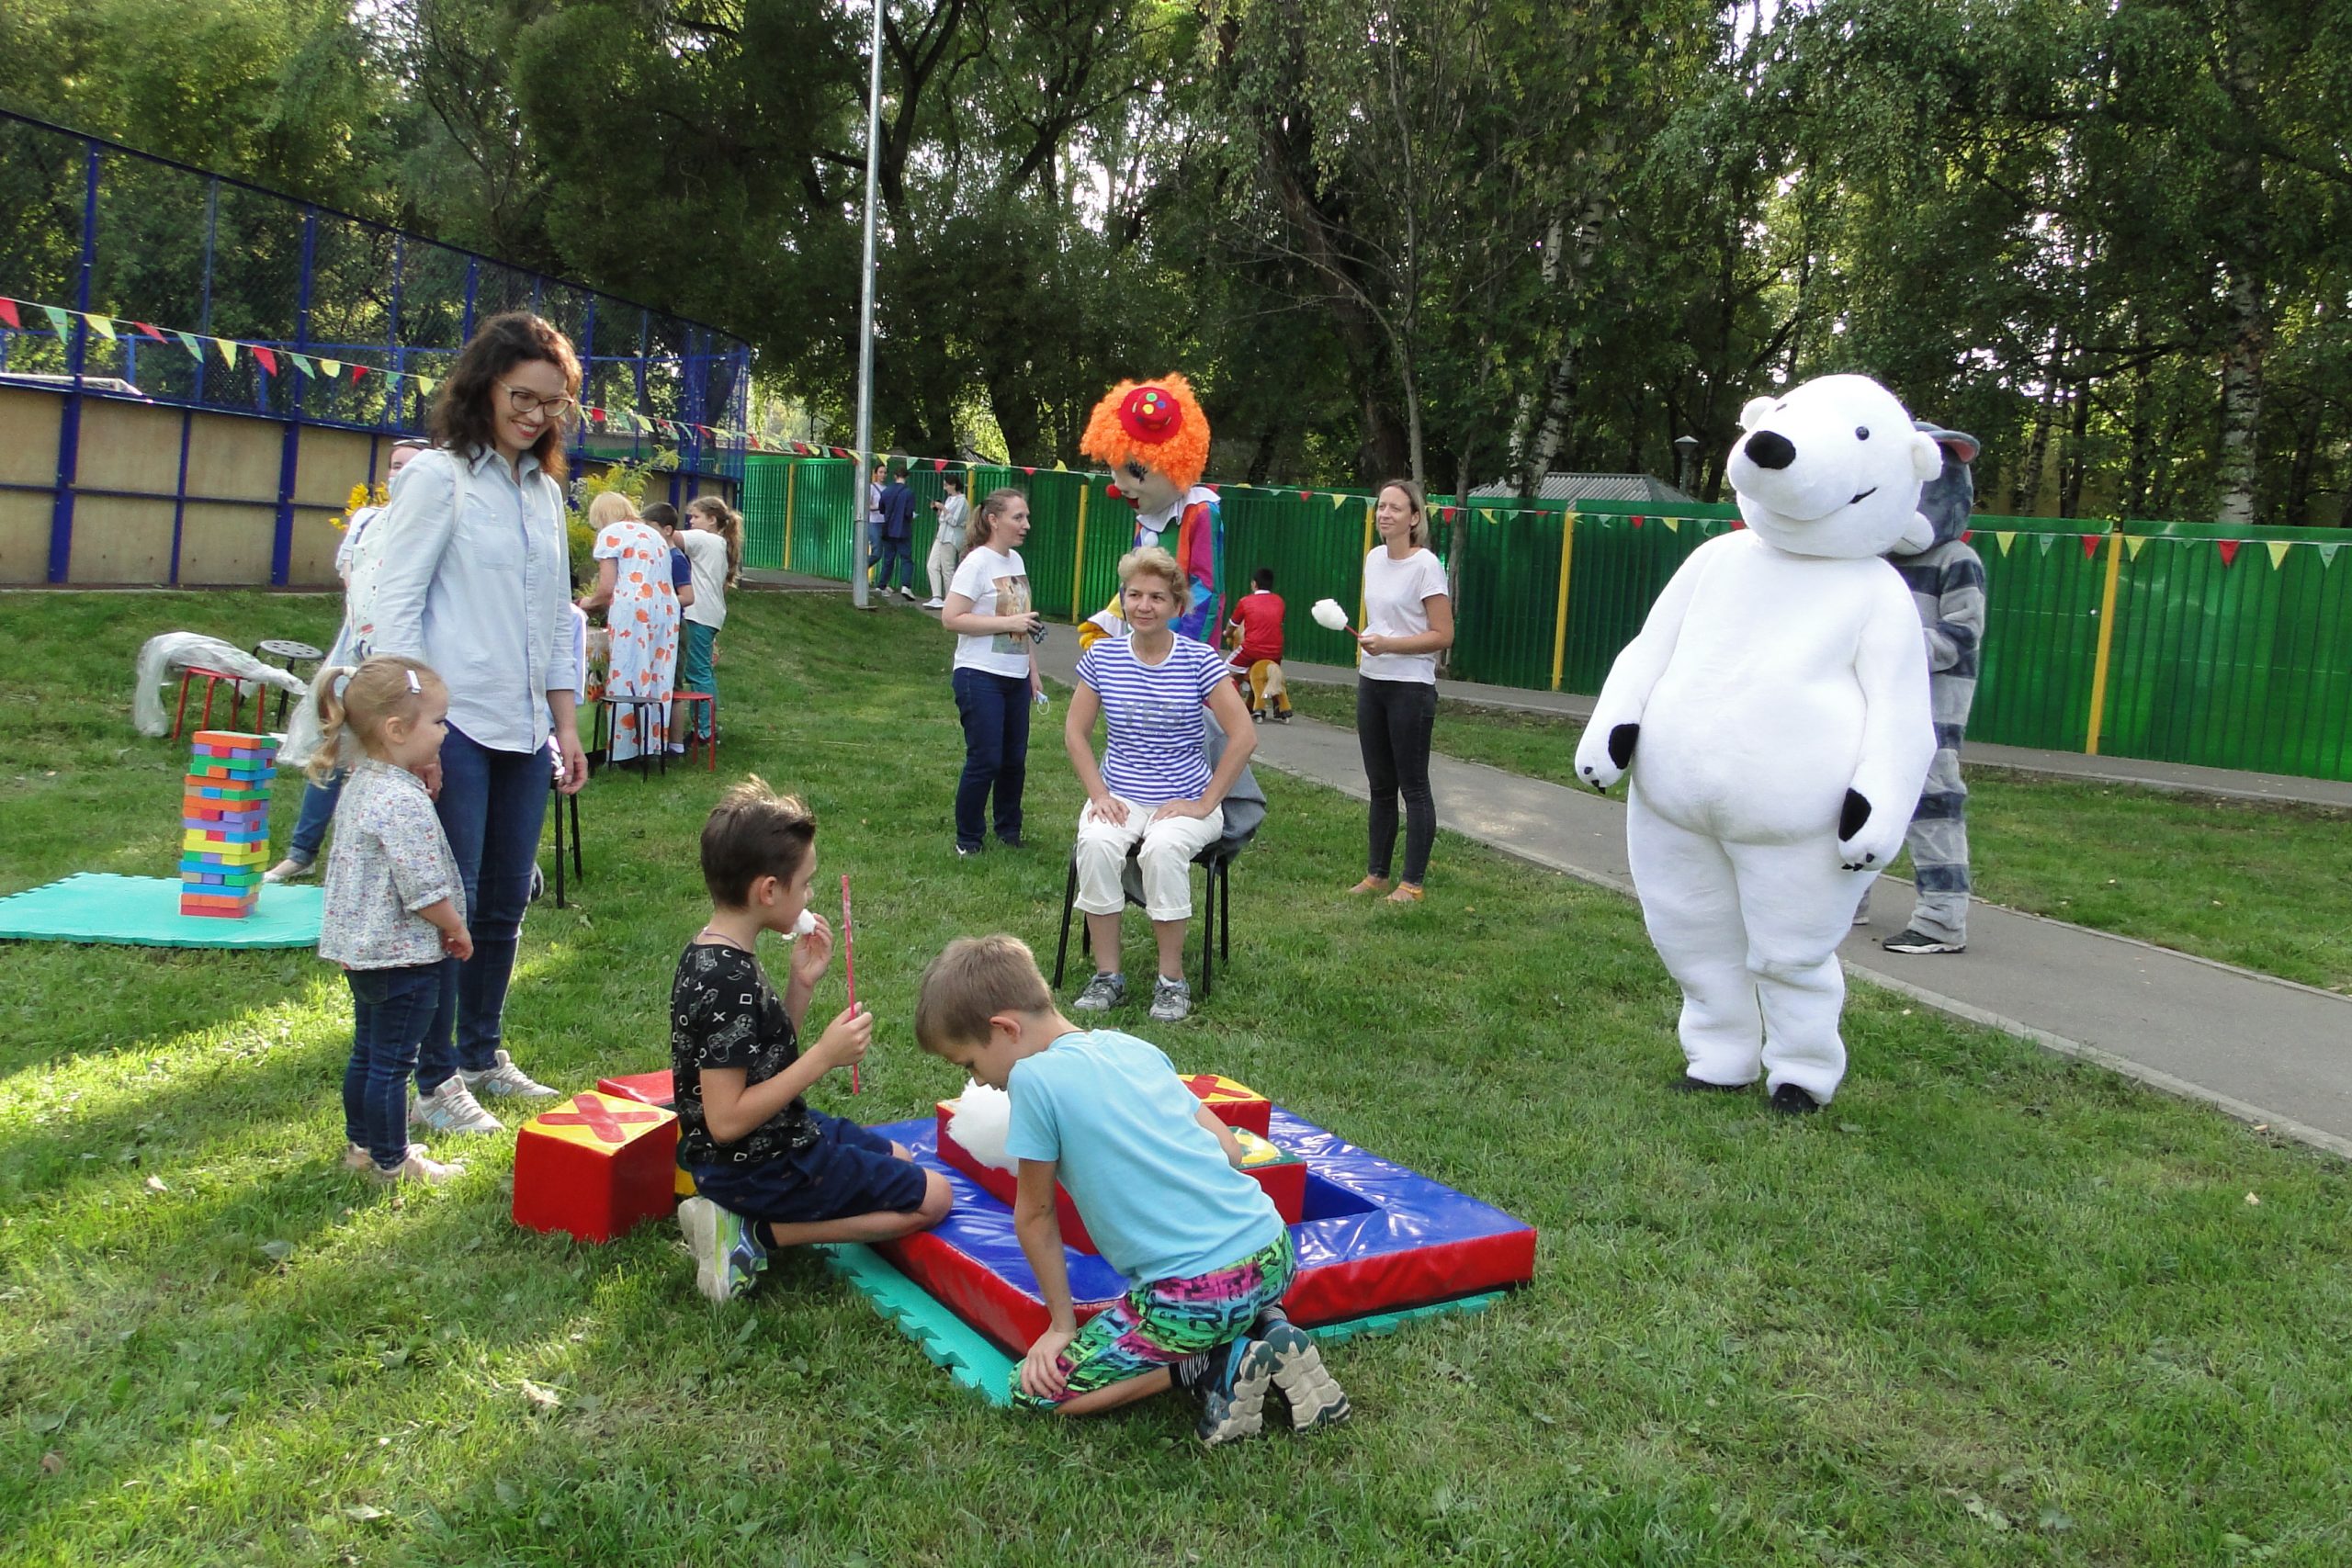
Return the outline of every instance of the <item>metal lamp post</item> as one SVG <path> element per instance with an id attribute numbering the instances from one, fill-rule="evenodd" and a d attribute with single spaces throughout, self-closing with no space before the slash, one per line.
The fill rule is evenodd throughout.
<path id="1" fill-rule="evenodd" d="M 1678 487 L 1687 496 L 1691 496 L 1696 458 L 1702 444 L 1696 437 L 1686 434 L 1676 438 L 1672 444 L 1678 455 Z"/>
<path id="2" fill-rule="evenodd" d="M 861 293 L 859 359 L 855 439 L 857 468 L 854 482 L 854 541 L 852 585 L 854 605 L 862 609 L 868 607 L 870 555 L 868 483 L 873 466 L 872 441 L 876 203 L 884 0 L 873 0 L 870 33 L 870 58 Z"/>

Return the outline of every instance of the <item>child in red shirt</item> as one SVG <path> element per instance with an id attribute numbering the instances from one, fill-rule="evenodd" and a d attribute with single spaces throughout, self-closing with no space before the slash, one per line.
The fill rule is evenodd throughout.
<path id="1" fill-rule="evenodd" d="M 1284 602 L 1273 592 L 1274 575 L 1271 568 L 1261 567 L 1253 575 L 1253 592 L 1237 601 L 1227 629 L 1228 645 L 1238 638 L 1238 649 L 1232 660 L 1238 671 L 1246 672 L 1246 690 L 1253 720 L 1264 718 L 1266 701 L 1272 699 L 1276 722 L 1288 723 L 1292 713 L 1283 675 Z"/>

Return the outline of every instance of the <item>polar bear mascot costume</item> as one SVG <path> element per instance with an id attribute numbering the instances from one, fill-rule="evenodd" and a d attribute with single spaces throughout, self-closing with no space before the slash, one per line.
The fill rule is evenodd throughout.
<path id="1" fill-rule="evenodd" d="M 1923 481 L 1940 472 L 1941 454 L 1888 390 L 1863 376 L 1835 375 L 1747 404 L 1727 471 L 1747 526 L 1699 547 L 1679 570 L 1611 671 L 1576 758 L 1579 777 L 1601 790 L 1629 773 L 1628 855 L 1649 935 L 1685 997 L 1679 1025 L 1689 1089 L 1743 1089 L 1764 1074 L 1774 1108 L 1813 1111 L 1834 1096 L 1848 1061 L 1838 1027 L 1845 986 L 1836 953 L 1865 888 L 1899 851 L 1936 747 L 1918 615 L 1900 576 L 1882 555 L 1921 532 L 1915 511 Z"/>

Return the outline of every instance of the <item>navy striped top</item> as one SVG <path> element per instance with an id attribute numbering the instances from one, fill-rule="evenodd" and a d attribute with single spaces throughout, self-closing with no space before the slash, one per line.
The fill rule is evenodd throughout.
<path id="1" fill-rule="evenodd" d="M 1101 771 L 1111 793 L 1135 805 L 1154 807 L 1170 801 L 1200 798 L 1213 774 L 1203 753 L 1205 736 L 1204 705 L 1219 682 L 1231 678 L 1222 658 L 1206 644 L 1179 636 L 1165 660 L 1149 666 L 1135 658 L 1131 637 L 1102 638 L 1080 658 L 1076 677 L 1101 698 L 1109 734 Z"/>

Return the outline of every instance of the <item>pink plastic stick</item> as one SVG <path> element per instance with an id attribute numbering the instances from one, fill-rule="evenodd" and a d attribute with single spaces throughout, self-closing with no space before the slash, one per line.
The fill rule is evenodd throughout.
<path id="1" fill-rule="evenodd" d="M 845 873 L 842 878 L 842 933 L 848 1008 L 854 1014 L 856 1009 L 855 983 L 850 880 Z M 857 1065 L 853 1063 L 851 1078 L 853 1094 L 863 1093 Z"/>

